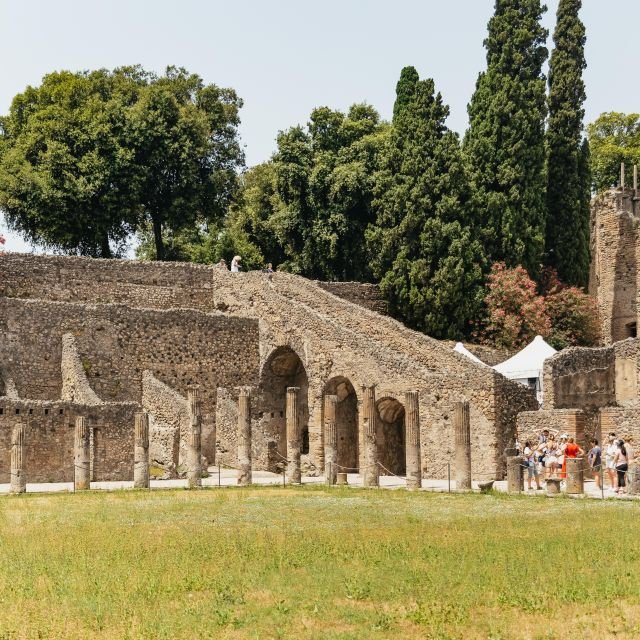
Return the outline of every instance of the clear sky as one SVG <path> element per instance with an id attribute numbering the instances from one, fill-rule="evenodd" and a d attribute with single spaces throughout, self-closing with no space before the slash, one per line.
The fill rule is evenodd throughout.
<path id="1" fill-rule="evenodd" d="M 422 77 L 432 77 L 452 111 L 448 125 L 462 134 L 467 126 L 466 108 L 478 74 L 485 66 L 483 43 L 494 0 L 215 0 L 0 0 L 0 113 L 7 113 L 13 96 L 40 81 L 43 75 L 57 69 L 83 70 L 139 63 L 148 69 L 160 72 L 170 63 L 200 74 L 206 82 L 233 87 L 243 99 L 241 134 L 249 166 L 267 159 L 274 150 L 276 132 L 299 123 L 305 123 L 312 108 L 323 105 L 343 109 L 355 102 L 365 101 L 376 107 L 386 119 L 391 115 L 396 81 L 403 66 L 414 65 Z M 587 28 L 587 122 L 605 111 L 637 112 L 640 108 L 640 88 L 634 80 L 637 28 L 640 23 L 640 0 L 583 0 L 582 16 Z M 9 234 L 0 219 L 0 229 L 8 239 L 6 248 L 15 251 L 28 249 L 16 236 Z M 549 0 L 545 23 L 552 32 L 558 0 Z"/>

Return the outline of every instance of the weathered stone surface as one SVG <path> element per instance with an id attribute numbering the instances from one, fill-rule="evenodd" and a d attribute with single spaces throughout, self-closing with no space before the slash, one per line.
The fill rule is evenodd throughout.
<path id="1" fill-rule="evenodd" d="M 363 388 L 364 455 L 364 469 L 361 474 L 363 478 L 363 486 L 368 487 L 374 487 L 379 485 L 379 474 L 376 437 L 377 433 L 377 424 L 378 414 L 376 406 L 375 391 L 375 386 L 368 386 Z"/>
<path id="2" fill-rule="evenodd" d="M 325 478 L 326 484 L 331 485 L 335 485 L 338 471 L 337 463 L 338 443 L 336 420 L 336 411 L 339 399 L 337 395 L 330 394 L 325 396 L 324 411 L 324 436 L 325 450 L 324 448 Z"/>
<path id="3" fill-rule="evenodd" d="M 406 440 L 406 466 L 407 488 L 411 490 L 415 490 L 421 488 L 422 484 L 422 476 L 420 446 L 419 394 L 418 391 L 409 391 L 405 393 L 405 418 Z"/>
<path id="4" fill-rule="evenodd" d="M 201 437 L 201 411 L 199 387 L 193 386 L 187 390 L 187 397 L 189 417 L 189 432 L 187 440 L 187 455 L 186 462 L 188 487 L 193 488 L 200 487 L 202 483 Z"/>
<path id="5" fill-rule="evenodd" d="M 238 401 L 238 474 L 237 483 L 241 486 L 249 486 L 252 482 L 252 464 L 251 441 L 251 423 L 250 400 L 250 389 L 242 386 L 239 390 Z"/>
<path id="6" fill-rule="evenodd" d="M 584 473 L 586 465 L 586 460 L 580 456 L 576 458 L 566 458 L 566 493 L 568 494 L 579 495 L 584 493 Z"/>
<path id="7" fill-rule="evenodd" d="M 521 456 L 507 456 L 507 489 L 508 493 L 521 493 L 524 489 L 523 460 Z"/>
<path id="8" fill-rule="evenodd" d="M 75 420 L 74 455 L 74 486 L 75 490 L 86 490 L 90 488 L 90 437 L 89 430 L 85 416 L 77 416 Z"/>
<path id="9" fill-rule="evenodd" d="M 455 459 L 455 470 L 456 490 L 461 491 L 470 491 L 472 487 L 471 464 L 471 441 L 470 418 L 470 406 L 467 401 L 457 402 L 454 406 L 454 419 L 455 441 L 456 454 Z"/>
<path id="10" fill-rule="evenodd" d="M 148 414 L 139 411 L 135 416 L 134 428 L 135 432 L 134 437 L 134 488 L 149 488 L 150 484 L 149 463 L 149 419 Z"/>
<path id="11" fill-rule="evenodd" d="M 286 390 L 286 427 L 287 449 L 287 479 L 289 483 L 299 484 L 301 481 L 301 443 L 300 418 L 298 404 L 298 397 L 300 390 L 298 387 L 288 387 Z"/>
<path id="12" fill-rule="evenodd" d="M 25 430 L 25 425 L 21 422 L 15 425 L 13 430 L 11 442 L 11 470 L 10 493 L 22 493 L 26 492 L 26 475 L 24 465 Z"/>
<path id="13" fill-rule="evenodd" d="M 628 484 L 628 491 L 629 495 L 640 495 L 640 461 L 633 461 L 629 466 L 627 478 Z"/>

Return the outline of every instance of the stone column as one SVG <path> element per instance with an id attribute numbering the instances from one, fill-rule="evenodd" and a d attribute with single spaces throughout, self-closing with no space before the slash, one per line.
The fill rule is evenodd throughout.
<path id="1" fill-rule="evenodd" d="M 363 419 L 364 441 L 364 469 L 362 474 L 364 487 L 375 487 L 379 486 L 379 476 L 376 433 L 377 431 L 377 412 L 375 396 L 375 386 L 364 387 L 363 398 Z"/>
<path id="2" fill-rule="evenodd" d="M 471 456 L 470 419 L 470 405 L 468 401 L 463 401 L 454 403 L 453 419 L 453 423 L 455 435 L 455 469 L 456 491 L 469 491 L 472 489 Z"/>
<path id="3" fill-rule="evenodd" d="M 406 477 L 407 489 L 412 490 L 421 489 L 422 483 L 420 440 L 419 405 L 419 396 L 418 391 L 409 391 L 405 393 L 405 428 L 406 434 L 405 439 L 406 461 Z"/>
<path id="4" fill-rule="evenodd" d="M 245 387 L 239 388 L 238 407 L 238 430 L 237 434 L 238 444 L 238 467 L 237 484 L 240 486 L 246 486 L 252 484 L 252 453 L 251 449 L 252 443 L 250 403 L 250 390 Z"/>
<path id="5" fill-rule="evenodd" d="M 629 466 L 627 477 L 627 488 L 629 495 L 640 495 L 640 462 L 634 460 Z"/>
<path id="6" fill-rule="evenodd" d="M 26 429 L 24 423 L 18 423 L 14 428 L 12 433 L 11 446 L 10 493 L 22 493 L 26 492 L 26 477 L 24 467 L 24 451 L 25 433 Z"/>
<path id="7" fill-rule="evenodd" d="M 298 396 L 300 389 L 297 387 L 288 387 L 286 391 L 286 426 L 287 448 L 287 478 L 290 483 L 295 484 L 301 484 L 301 435 L 298 405 Z"/>
<path id="8" fill-rule="evenodd" d="M 148 414 L 140 412 L 135 414 L 134 418 L 135 422 L 134 445 L 134 488 L 150 488 L 149 461 L 149 419 Z"/>
<path id="9" fill-rule="evenodd" d="M 522 457 L 518 455 L 519 456 L 507 456 L 507 493 L 521 493 L 524 489 L 524 480 L 522 463 L 523 461 Z"/>
<path id="10" fill-rule="evenodd" d="M 75 451 L 74 460 L 74 486 L 75 490 L 85 490 L 90 489 L 90 438 L 89 429 L 84 416 L 77 416 L 75 420 L 75 432 L 74 447 Z"/>
<path id="11" fill-rule="evenodd" d="M 326 395 L 324 398 L 324 453 L 325 475 L 325 482 L 328 486 L 336 484 L 338 470 L 337 465 L 337 436 L 336 413 L 338 400 L 338 396 L 334 395 Z"/>
<path id="12" fill-rule="evenodd" d="M 191 488 L 201 487 L 202 483 L 201 454 L 201 410 L 199 392 L 199 388 L 195 386 L 189 388 L 187 394 L 189 418 L 190 422 L 187 441 L 187 473 L 188 487 Z"/>
<path id="13" fill-rule="evenodd" d="M 567 472 L 566 477 L 566 494 L 584 494 L 584 467 L 585 463 L 584 458 L 581 457 L 571 458 L 566 457 L 566 468 Z"/>

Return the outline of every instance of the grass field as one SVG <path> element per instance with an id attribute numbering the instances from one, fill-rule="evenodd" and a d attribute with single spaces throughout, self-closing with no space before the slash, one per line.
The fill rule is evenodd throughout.
<path id="1" fill-rule="evenodd" d="M 268 487 L 232 490 L 168 491 L 9 496 L 0 497 L 0 640 L 24 638 L 191 638 L 463 638 L 504 639 L 635 638 L 640 636 L 640 504 L 627 502 L 437 494 L 311 487 L 286 489 Z"/>

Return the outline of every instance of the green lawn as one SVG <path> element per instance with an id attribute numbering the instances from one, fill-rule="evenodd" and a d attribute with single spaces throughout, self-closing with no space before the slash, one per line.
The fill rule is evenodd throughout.
<path id="1" fill-rule="evenodd" d="M 203 638 L 492 638 L 637 638 L 640 634 L 640 503 L 477 495 L 454 495 L 314 487 L 237 489 L 2 496 L 0 500 L 0 640 L 23 638 L 136 638 L 162 639 Z"/>

